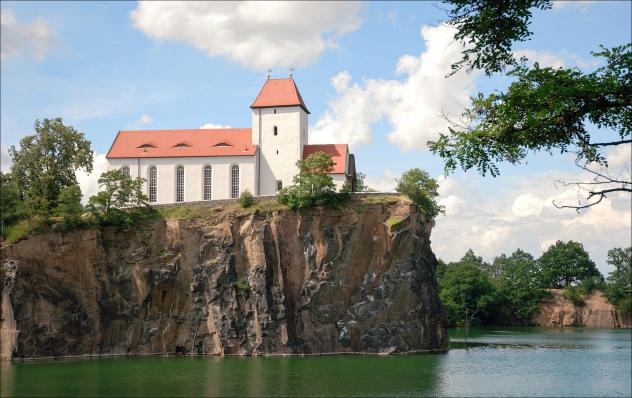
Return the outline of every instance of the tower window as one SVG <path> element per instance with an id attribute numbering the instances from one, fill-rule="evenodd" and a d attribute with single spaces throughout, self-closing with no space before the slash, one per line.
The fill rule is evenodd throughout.
<path id="1" fill-rule="evenodd" d="M 157 171 L 155 166 L 153 166 L 149 168 L 148 176 L 149 184 L 149 202 L 153 202 L 152 203 L 157 201 Z"/>
<path id="2" fill-rule="evenodd" d="M 176 169 L 176 202 L 183 202 L 184 200 L 184 167 L 179 165 Z"/>
<path id="3" fill-rule="evenodd" d="M 276 190 L 279 191 L 283 189 L 282 181 L 281 180 L 277 180 L 276 183 Z"/>
<path id="4" fill-rule="evenodd" d="M 274 114 L 278 113 L 277 112 L 276 108 L 275 110 L 274 108 Z"/>
<path id="5" fill-rule="evenodd" d="M 231 168 L 231 191 L 230 189 L 231 198 L 238 198 L 239 196 L 240 186 L 240 173 L 239 166 L 235 165 L 234 164 Z"/>
<path id="6" fill-rule="evenodd" d="M 278 128 L 277 126 L 273 126 L 273 135 L 276 136 L 278 135 Z"/>
<path id="7" fill-rule="evenodd" d="M 276 152 L 277 156 L 279 153 L 279 151 L 277 149 Z"/>

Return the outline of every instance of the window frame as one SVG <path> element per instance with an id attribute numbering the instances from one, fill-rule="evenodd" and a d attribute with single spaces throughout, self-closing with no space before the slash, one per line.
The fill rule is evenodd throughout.
<path id="1" fill-rule="evenodd" d="M 148 201 L 151 203 L 158 203 L 158 176 L 157 167 L 154 165 L 150 165 L 147 170 L 147 189 Z M 154 172 L 153 181 L 153 201 L 152 198 L 152 171 Z"/>
<path id="2" fill-rule="evenodd" d="M 175 187 L 174 194 L 175 192 L 175 199 L 174 197 L 176 203 L 181 203 L 185 201 L 185 170 L 184 166 L 179 164 L 180 165 L 176 165 L 174 177 Z M 181 170 L 181 188 L 179 182 L 179 174 Z"/>
<path id="3" fill-rule="evenodd" d="M 237 164 L 231 164 L 229 171 L 229 195 L 230 199 L 238 199 L 241 192 L 241 175 L 240 166 Z M 237 170 L 237 176 L 236 193 L 235 190 L 235 181 L 234 170 Z"/>
<path id="4" fill-rule="evenodd" d="M 209 164 L 204 164 L 202 167 L 202 200 L 205 201 L 213 200 L 213 166 Z M 206 177 L 206 172 L 207 168 L 210 169 L 210 175 L 209 177 L 210 183 L 209 185 L 208 200 L 206 194 L 207 181 Z"/>

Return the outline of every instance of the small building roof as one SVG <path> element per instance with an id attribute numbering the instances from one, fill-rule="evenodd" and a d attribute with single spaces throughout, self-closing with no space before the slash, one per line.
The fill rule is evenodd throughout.
<path id="1" fill-rule="evenodd" d="M 310 155 L 317 152 L 324 152 L 332 155 L 332 159 L 334 162 L 334 168 L 330 174 L 346 174 L 347 170 L 348 148 L 348 144 L 320 144 L 318 145 L 305 145 L 303 149 L 303 159 L 306 159 Z"/>
<path id="2" fill-rule="evenodd" d="M 204 157 L 227 156 L 253 156 L 256 152 L 256 145 L 252 145 L 251 128 L 224 128 L 220 129 L 194 129 L 119 131 L 106 157 L 111 158 L 149 158 L 172 157 Z"/>
<path id="3" fill-rule="evenodd" d="M 284 79 L 268 79 L 262 88 L 260 92 L 251 106 L 251 108 L 277 107 L 300 106 L 306 113 L 310 113 L 305 105 L 298 89 L 293 79 L 291 78 Z"/>

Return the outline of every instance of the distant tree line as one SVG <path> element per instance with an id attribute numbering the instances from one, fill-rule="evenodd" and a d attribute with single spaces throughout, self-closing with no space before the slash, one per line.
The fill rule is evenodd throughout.
<path id="1" fill-rule="evenodd" d="M 494 258 L 492 262 L 486 262 L 469 249 L 459 261 L 447 263 L 440 260 L 436 272 L 437 279 L 440 286 L 440 297 L 446 312 L 448 326 L 464 324 L 469 321 L 478 325 L 501 324 L 529 324 L 533 316 L 537 311 L 540 301 L 549 294 L 547 289 L 560 288 L 566 289 L 564 295 L 576 305 L 581 306 L 588 294 L 594 290 L 602 290 L 610 302 L 616 306 L 619 311 L 626 313 L 632 312 L 632 247 L 611 249 L 608 253 L 608 263 L 615 268 L 605 279 L 580 243 L 572 241 L 565 242 L 557 241 L 537 259 L 525 251 L 518 249 L 509 256 L 502 254 Z"/>

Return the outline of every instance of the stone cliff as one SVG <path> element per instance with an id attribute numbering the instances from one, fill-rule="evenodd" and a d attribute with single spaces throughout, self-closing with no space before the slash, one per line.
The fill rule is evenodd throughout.
<path id="1" fill-rule="evenodd" d="M 430 225 L 414 205 L 397 199 L 381 203 L 356 201 L 341 209 L 319 209 L 299 214 L 288 211 L 250 211 L 222 208 L 210 209 L 204 217 L 150 221 L 129 232 L 112 228 L 81 230 L 67 233 L 52 232 L 28 238 L 2 249 L 2 299 L 1 312 L 2 354 L 6 357 L 38 357 L 75 355 L 184 353 L 225 355 L 294 354 L 349 352 L 384 353 L 447 349 L 447 338 L 435 274 L 436 260 L 430 248 Z"/>
<path id="2" fill-rule="evenodd" d="M 564 289 L 550 289 L 550 297 L 543 299 L 540 304 L 539 310 L 535 315 L 533 320 L 535 325 L 547 327 L 569 326 L 619 328 L 618 327 L 628 328 L 632 327 L 632 319 L 616 310 L 615 306 L 611 305 L 601 291 L 592 291 L 586 298 L 584 306 L 576 306 L 571 301 L 564 297 Z"/>

